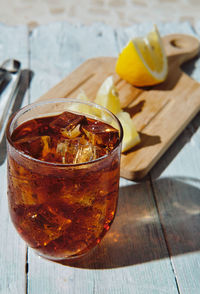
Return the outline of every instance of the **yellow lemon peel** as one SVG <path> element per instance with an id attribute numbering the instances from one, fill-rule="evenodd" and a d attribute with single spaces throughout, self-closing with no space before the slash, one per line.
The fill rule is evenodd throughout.
<path id="1" fill-rule="evenodd" d="M 162 82 L 166 79 L 168 71 L 168 67 L 167 58 L 165 52 L 159 32 L 155 24 L 154 30 L 148 33 L 146 37 L 142 38 L 137 37 L 129 41 L 127 45 L 123 49 L 119 55 L 116 65 L 116 71 L 119 76 L 131 84 L 135 86 L 148 86 L 155 85 Z"/>

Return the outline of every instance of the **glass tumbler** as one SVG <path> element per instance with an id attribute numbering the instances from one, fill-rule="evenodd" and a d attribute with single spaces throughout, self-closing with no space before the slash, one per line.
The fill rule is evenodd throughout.
<path id="1" fill-rule="evenodd" d="M 56 99 L 49 101 L 45 101 L 31 104 L 23 108 L 13 115 L 8 123 L 6 134 L 7 138 L 8 192 L 8 202 L 11 219 L 17 231 L 27 244 L 32 248 L 40 255 L 49 259 L 55 260 L 70 259 L 80 256 L 88 252 L 98 244 L 109 229 L 113 221 L 116 212 L 118 195 L 120 168 L 121 145 L 123 134 L 121 125 L 117 118 L 110 112 L 104 108 L 92 103 L 88 103 L 70 99 Z M 119 140 L 115 147 L 107 154 L 99 158 L 82 163 L 66 164 L 68 163 L 56 163 L 34 158 L 16 147 L 12 140 L 12 134 L 15 129 L 25 122 L 44 117 L 59 115 L 65 111 L 74 112 L 97 120 L 104 121 L 119 131 Z"/>

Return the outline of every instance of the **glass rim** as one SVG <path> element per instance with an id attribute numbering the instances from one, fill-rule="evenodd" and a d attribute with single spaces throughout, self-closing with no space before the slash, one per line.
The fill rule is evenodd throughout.
<path id="1" fill-rule="evenodd" d="M 17 152 L 22 156 L 39 164 L 48 165 L 55 167 L 63 168 L 64 167 L 75 167 L 82 166 L 95 163 L 104 159 L 110 156 L 118 147 L 121 143 L 123 138 L 123 129 L 121 124 L 118 118 L 110 111 L 108 109 L 93 102 L 88 102 L 70 98 L 57 98 L 53 99 L 54 98 L 46 100 L 31 103 L 23 107 L 17 111 L 13 114 L 10 117 L 6 127 L 6 138 L 9 143 L 15 150 Z M 10 128 L 11 124 L 24 113 L 30 109 L 34 107 L 37 107 L 41 105 L 59 103 L 59 102 L 76 103 L 88 105 L 92 107 L 92 106 L 96 108 L 101 109 L 107 112 L 113 119 L 117 121 L 119 128 L 119 140 L 115 147 L 107 154 L 96 159 L 89 161 L 81 163 L 69 164 L 58 163 L 45 161 L 35 158 L 17 149 L 14 145 L 11 139 Z"/>

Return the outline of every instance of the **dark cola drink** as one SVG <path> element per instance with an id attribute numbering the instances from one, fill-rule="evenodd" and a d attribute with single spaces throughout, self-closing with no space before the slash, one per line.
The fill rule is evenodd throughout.
<path id="1" fill-rule="evenodd" d="M 120 139 L 119 130 L 101 120 L 97 120 L 84 115 L 80 115 L 66 110 L 62 114 L 36 118 L 24 122 L 14 129 L 10 136 L 8 144 L 8 196 L 11 218 L 18 232 L 30 247 L 34 248 L 40 255 L 53 259 L 60 259 L 76 257 L 88 252 L 92 248 L 99 243 L 110 227 L 115 215 L 117 205 L 120 165 Z"/>

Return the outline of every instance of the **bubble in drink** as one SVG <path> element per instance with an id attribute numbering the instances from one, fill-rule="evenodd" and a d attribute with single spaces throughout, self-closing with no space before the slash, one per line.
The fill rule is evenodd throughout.
<path id="1" fill-rule="evenodd" d="M 11 139 L 14 147 L 8 151 L 8 179 L 9 187 L 8 191 L 9 205 L 12 220 L 18 231 L 28 244 L 46 257 L 58 259 L 63 257 L 67 258 L 85 253 L 95 246 L 101 240 L 113 221 L 116 209 L 118 194 L 118 186 L 120 159 L 120 150 L 114 150 L 119 142 L 119 131 L 102 121 L 98 121 L 92 118 L 70 112 L 63 112 L 61 115 L 37 118 L 23 123 L 12 132 Z"/>

